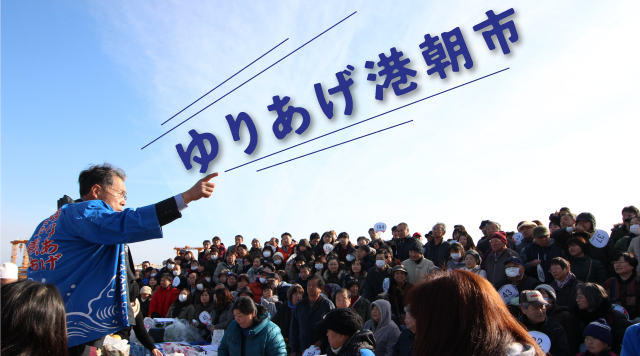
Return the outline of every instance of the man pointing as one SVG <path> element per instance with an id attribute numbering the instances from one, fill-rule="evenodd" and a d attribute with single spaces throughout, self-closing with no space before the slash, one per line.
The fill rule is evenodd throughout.
<path id="1" fill-rule="evenodd" d="M 216 185 L 209 180 L 219 174 L 214 173 L 202 178 L 189 190 L 155 204 L 136 209 L 124 209 L 127 193 L 124 183 L 126 176 L 123 170 L 106 163 L 92 166 L 80 173 L 79 180 L 81 199 L 74 204 L 65 205 L 38 225 L 27 246 L 30 264 L 27 273 L 28 279 L 56 285 L 66 305 L 69 355 L 88 355 L 91 346 L 100 347 L 105 336 L 129 326 L 135 320 L 129 301 L 129 294 L 137 295 L 137 291 L 130 290 L 131 275 L 135 279 L 133 266 L 127 244 L 163 237 L 161 227 L 181 217 L 190 202 L 210 197 Z"/>

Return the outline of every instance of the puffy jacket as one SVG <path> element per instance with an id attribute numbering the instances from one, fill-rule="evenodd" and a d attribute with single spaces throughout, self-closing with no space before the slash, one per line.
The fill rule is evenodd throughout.
<path id="1" fill-rule="evenodd" d="M 592 259 L 592 258 L 586 255 L 582 257 L 567 257 L 571 267 L 571 271 L 576 277 L 579 280 L 586 283 L 588 282 L 595 283 L 602 285 L 607 279 L 607 274 L 605 268 L 600 261 Z"/>
<path id="2" fill-rule="evenodd" d="M 256 303 L 260 303 L 262 296 L 262 285 L 258 279 L 252 283 L 251 282 L 248 286 L 251 290 L 254 296 L 254 302 Z"/>
<path id="3" fill-rule="evenodd" d="M 564 329 L 556 320 L 548 316 L 544 322 L 537 324 L 533 324 L 526 315 L 522 315 L 517 320 L 529 331 L 538 331 L 548 336 L 551 342 L 551 347 L 548 353 L 554 356 L 570 356 L 570 349 L 566 334 Z"/>
<path id="4" fill-rule="evenodd" d="M 242 274 L 244 267 L 241 263 L 240 265 L 236 260 L 236 262 L 233 266 L 229 266 L 227 262 L 225 261 L 220 261 L 217 266 L 213 276 L 212 277 L 215 284 L 219 283 L 219 274 L 225 269 L 237 274 L 238 275 Z"/>
<path id="5" fill-rule="evenodd" d="M 222 330 L 227 329 L 231 322 L 235 320 L 232 309 L 234 303 L 230 303 L 226 309 L 220 311 L 216 309 L 212 312 L 212 321 L 216 330 Z"/>
<path id="6" fill-rule="evenodd" d="M 279 247 L 276 249 L 276 253 L 278 252 L 282 253 L 284 257 L 284 260 L 286 263 L 290 255 L 294 252 L 296 245 L 292 244 L 288 246 L 290 247 L 286 249 L 282 248 L 284 247 Z"/>
<path id="7" fill-rule="evenodd" d="M 321 351 L 328 345 L 328 340 L 326 334 L 319 335 L 315 327 L 316 323 L 323 319 L 325 314 L 335 307 L 331 301 L 321 296 L 320 295 L 312 310 L 308 297 L 303 299 L 297 303 L 293 312 L 289 337 L 289 341 L 291 348 L 291 352 L 297 352 L 301 353 L 309 347 L 319 341 L 322 341 Z"/>
<path id="8" fill-rule="evenodd" d="M 387 266 L 387 268 L 383 271 L 376 267 L 371 268 L 368 272 L 366 280 L 364 293 L 360 293 L 367 299 L 370 300 L 374 300 L 377 295 L 383 292 L 383 282 L 385 278 L 391 278 L 391 268 Z"/>
<path id="9" fill-rule="evenodd" d="M 166 316 L 168 311 L 172 304 L 178 297 L 180 290 L 171 286 L 166 289 L 161 287 L 157 289 L 153 295 L 149 308 L 149 316 L 152 316 L 155 311 L 162 317 Z"/>
<path id="10" fill-rule="evenodd" d="M 176 313 L 175 314 L 176 303 L 172 304 L 168 311 L 166 315 L 167 318 L 176 318 L 186 320 L 187 320 L 190 324 L 194 318 L 195 320 L 195 308 L 193 304 L 190 304 L 183 307 L 177 315 L 175 315 Z"/>
<path id="11" fill-rule="evenodd" d="M 576 317 L 580 320 L 585 327 L 590 323 L 600 318 L 604 319 L 610 325 L 613 341 L 612 350 L 616 353 L 620 353 L 623 340 L 626 329 L 632 324 L 623 314 L 614 309 L 609 301 L 605 300 L 601 305 L 590 312 L 586 310 L 578 309 L 575 313 Z"/>
<path id="12" fill-rule="evenodd" d="M 507 280 L 506 271 L 505 273 L 506 268 L 504 262 L 508 259 L 512 257 L 519 257 L 518 253 L 508 248 L 507 248 L 496 258 L 492 250 L 489 254 L 485 260 L 485 269 L 487 273 L 487 279 L 497 288 L 505 284 Z"/>
<path id="13" fill-rule="evenodd" d="M 450 255 L 450 251 L 451 243 L 443 240 L 436 246 L 435 239 L 431 239 L 424 247 L 424 257 L 432 261 L 436 267 L 440 268 L 445 267 Z"/>
<path id="14" fill-rule="evenodd" d="M 555 245 L 551 245 L 543 247 L 535 243 L 523 249 L 520 257 L 525 263 L 525 272 L 530 276 L 538 279 L 537 266 L 531 266 L 531 262 L 535 260 L 541 260 L 540 266 L 541 264 L 545 277 L 544 283 L 550 284 L 553 280 L 553 277 L 549 271 L 550 269 L 550 261 L 556 257 L 565 257 L 564 251 L 559 247 Z M 572 269 L 573 271 L 573 264 Z"/>
<path id="15" fill-rule="evenodd" d="M 396 257 L 401 261 L 405 261 L 403 260 L 409 259 L 409 252 L 410 248 L 417 240 L 418 239 L 408 236 L 406 238 L 402 239 L 398 239 L 398 241 L 396 247 Z"/>
<path id="16" fill-rule="evenodd" d="M 585 253 L 590 257 L 601 262 L 607 272 L 607 277 L 615 277 L 615 270 L 610 262 L 614 261 L 616 253 L 615 246 L 612 238 L 610 238 L 607 244 L 601 248 L 596 248 L 589 242 L 589 249 Z M 571 237 L 571 233 L 567 232 L 566 228 L 562 228 L 553 232 L 550 237 L 554 239 L 554 244 L 556 244 L 563 249 L 566 255 L 569 256 L 568 251 L 568 247 L 566 244 L 567 240 Z M 592 237 L 594 233 L 589 233 L 590 237 Z"/>
<path id="17" fill-rule="evenodd" d="M 348 276 L 349 277 L 345 276 L 342 281 L 342 287 L 346 289 L 346 283 L 349 279 L 348 277 L 356 279 L 358 282 L 359 289 L 359 294 L 363 294 L 366 284 L 367 270 L 362 270 L 364 271 L 360 275 L 356 275 L 349 273 Z M 306 289 L 306 284 L 305 287 Z"/>
<path id="18" fill-rule="evenodd" d="M 325 284 L 334 284 L 341 285 L 344 279 L 346 272 L 339 270 L 335 273 L 333 273 L 329 270 L 328 269 L 323 273 L 323 278 L 325 282 Z"/>
<path id="19" fill-rule="evenodd" d="M 356 253 L 356 250 L 354 246 L 349 241 L 345 250 L 342 249 L 340 244 L 335 242 L 333 252 L 334 252 L 338 255 L 339 261 L 343 263 L 346 267 L 350 266 L 351 262 L 349 262 L 346 258 L 347 255 Z"/>
<path id="20" fill-rule="evenodd" d="M 268 316 L 262 316 L 260 321 L 254 324 L 245 337 L 243 334 L 243 330 L 234 319 L 226 330 L 218 348 L 218 356 L 246 356 L 262 355 L 265 356 L 287 356 L 286 346 L 279 327 L 269 320 Z"/>
<path id="21" fill-rule="evenodd" d="M 410 259 L 402 261 L 402 265 L 407 271 L 407 281 L 412 284 L 418 284 L 427 274 L 435 265 L 429 260 L 423 257 L 420 262 L 416 263 Z"/>

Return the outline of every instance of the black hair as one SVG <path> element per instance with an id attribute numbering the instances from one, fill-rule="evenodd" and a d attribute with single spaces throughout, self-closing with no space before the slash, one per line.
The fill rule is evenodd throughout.
<path id="1" fill-rule="evenodd" d="M 259 320 L 268 315 L 267 308 L 262 305 L 258 305 L 249 297 L 241 296 L 234 302 L 232 307 L 232 311 L 238 310 L 245 315 L 249 315 L 256 312 L 256 319 Z"/>
<path id="2" fill-rule="evenodd" d="M 289 233 L 287 232 L 283 232 L 285 233 L 281 234 L 281 238 L 285 236 L 287 236 L 291 237 L 293 236 Z"/>
<path id="3" fill-rule="evenodd" d="M 387 259 L 389 257 L 389 253 L 387 249 L 383 247 L 381 247 L 376 251 L 376 255 L 380 254 L 384 254 L 384 258 Z"/>
<path id="4" fill-rule="evenodd" d="M 307 286 L 310 281 L 315 280 L 317 281 L 317 287 L 322 290 L 322 289 L 325 285 L 325 282 L 323 278 L 317 275 L 313 275 L 307 279 Z"/>
<path id="5" fill-rule="evenodd" d="M 615 257 L 613 261 L 617 261 L 621 258 L 623 258 L 635 269 L 636 269 L 639 263 L 638 259 L 631 253 L 627 252 L 618 252 Z"/>
<path id="6" fill-rule="evenodd" d="M 393 226 L 391 229 L 392 232 L 397 231 L 397 226 Z"/>
<path id="7" fill-rule="evenodd" d="M 312 239 L 316 238 L 320 239 L 320 237 L 319 233 L 315 232 L 311 234 L 309 238 L 309 241 L 314 240 Z"/>
<path id="8" fill-rule="evenodd" d="M 599 307 L 608 299 L 608 295 L 604 288 L 599 285 L 595 283 L 583 283 L 578 285 L 577 290 L 583 294 L 587 301 L 590 308 L 595 309 Z"/>
<path id="9" fill-rule="evenodd" d="M 346 232 L 342 232 L 338 235 L 338 239 L 344 238 L 348 238 L 346 239 L 349 240 L 349 234 Z"/>
<path id="10" fill-rule="evenodd" d="M 637 207 L 633 206 L 627 206 L 622 209 L 622 214 L 624 214 L 626 212 L 634 213 L 636 215 L 640 215 L 640 211 Z"/>
<path id="11" fill-rule="evenodd" d="M 565 259 L 561 257 L 554 257 L 550 262 L 550 266 L 556 265 L 560 266 L 563 270 L 567 268 L 570 268 L 570 263 Z"/>
<path id="12" fill-rule="evenodd" d="M 109 187 L 113 185 L 113 177 L 116 176 L 125 181 L 127 176 L 123 170 L 108 163 L 105 163 L 101 165 L 93 165 L 81 172 L 78 179 L 79 187 L 79 192 L 81 197 L 89 193 L 94 184 L 100 185 L 104 188 Z"/>
<path id="13" fill-rule="evenodd" d="M 270 290 L 274 293 L 275 293 L 276 288 L 274 284 L 269 282 L 268 282 L 261 284 L 261 288 L 264 292 L 265 289 L 269 289 Z"/>
<path id="14" fill-rule="evenodd" d="M 65 305 L 60 293 L 55 285 L 26 280 L 22 280 L 1 287 L 1 325 L 2 329 L 1 342 L 1 355 L 22 355 L 27 356 L 34 355 L 68 355 Z"/>

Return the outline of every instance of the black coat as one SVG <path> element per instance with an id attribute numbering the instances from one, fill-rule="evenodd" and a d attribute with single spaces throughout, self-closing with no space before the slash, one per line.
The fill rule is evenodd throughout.
<path id="1" fill-rule="evenodd" d="M 378 294 L 384 292 L 383 287 L 383 282 L 385 278 L 391 278 L 391 269 L 392 268 L 388 267 L 383 271 L 376 267 L 373 267 L 368 271 L 365 286 L 365 290 L 363 296 L 367 299 L 371 301 L 375 301 Z"/>
<path id="2" fill-rule="evenodd" d="M 408 236 L 404 239 L 398 239 L 398 241 L 396 247 L 396 257 L 401 261 L 405 261 L 403 260 L 409 259 L 409 252 L 410 248 L 417 240 L 418 239 Z"/>
<path id="3" fill-rule="evenodd" d="M 554 356 L 570 356 L 571 353 L 567 336 L 564 329 L 559 322 L 552 318 L 547 316 L 545 321 L 543 323 L 533 324 L 526 315 L 522 315 L 518 319 L 528 331 L 538 331 L 548 336 L 551 342 L 551 347 L 548 353 Z"/>
<path id="4" fill-rule="evenodd" d="M 575 355 L 579 352 L 579 348 L 582 343 L 584 343 L 584 338 L 582 334 L 583 330 L 582 323 L 573 315 L 569 312 L 569 308 L 565 306 L 560 306 L 554 303 L 551 308 L 547 310 L 547 315 L 555 319 L 565 330 L 569 344 L 571 355 Z"/>
<path id="5" fill-rule="evenodd" d="M 415 339 L 415 335 L 410 329 L 404 329 L 400 335 L 394 346 L 394 352 L 393 356 L 409 356 L 413 355 L 413 347 Z"/>
<path id="6" fill-rule="evenodd" d="M 328 340 L 326 334 L 319 334 L 315 327 L 316 323 L 323 319 L 324 315 L 334 308 L 333 302 L 321 296 L 320 296 L 312 310 L 308 298 L 305 298 L 297 304 L 293 312 L 289 335 L 289 343 L 291 347 L 291 352 L 296 352 L 301 353 L 309 347 L 319 341 L 322 341 L 322 345 L 321 350 L 324 351 L 328 344 Z"/>
<path id="7" fill-rule="evenodd" d="M 280 327 L 282 336 L 287 344 L 289 343 L 289 337 L 292 318 L 293 314 L 293 310 L 289 306 L 287 300 L 283 301 L 277 308 L 277 312 L 275 316 L 271 321 Z"/>
<path id="8" fill-rule="evenodd" d="M 543 247 L 535 243 L 518 252 L 522 252 L 520 256 L 525 264 L 525 273 L 530 276 L 538 279 L 537 266 L 531 266 L 529 262 L 540 259 L 542 261 L 540 264 L 544 272 L 546 284 L 550 284 L 554 279 L 550 272 L 550 261 L 556 257 L 565 257 L 564 251 L 559 247 L 555 245 L 551 245 Z"/>
<path id="9" fill-rule="evenodd" d="M 375 347 L 375 339 L 372 332 L 369 330 L 360 330 L 349 339 L 346 344 L 342 346 L 337 354 L 333 353 L 333 352 L 329 346 L 328 349 L 327 356 L 350 356 L 354 355 L 361 356 L 361 349 L 367 349 L 373 351 Z"/>
<path id="10" fill-rule="evenodd" d="M 614 261 L 616 253 L 614 240 L 610 238 L 607 244 L 601 248 L 597 248 L 589 243 L 589 247 L 584 253 L 593 259 L 600 261 L 607 270 L 607 276 L 610 278 L 616 276 L 615 270 L 610 262 Z M 571 233 L 566 232 L 566 227 L 555 231 L 551 234 L 551 238 L 553 238 L 555 242 L 554 243 L 563 249 L 566 255 L 568 255 L 568 247 L 566 244 L 567 240 L 571 237 Z"/>
<path id="11" fill-rule="evenodd" d="M 571 281 L 566 284 L 561 288 L 556 284 L 555 278 L 550 285 L 554 290 L 556 294 L 556 304 L 568 307 L 570 312 L 573 313 L 578 309 L 576 300 L 577 290 L 577 285 L 583 282 L 579 281 L 573 276 Z"/>
<path id="12" fill-rule="evenodd" d="M 585 327 L 590 323 L 600 318 L 604 319 L 611 328 L 613 340 L 612 350 L 619 355 L 621 347 L 626 329 L 633 324 L 621 313 L 615 310 L 609 301 L 605 300 L 601 305 L 590 312 L 586 310 L 578 309 L 575 313 L 576 317 L 580 320 Z"/>
<path id="13" fill-rule="evenodd" d="M 450 255 L 450 251 L 451 243 L 446 241 L 442 240 L 440 244 L 436 245 L 435 243 L 435 239 L 431 239 L 424 247 L 424 258 L 431 260 L 435 266 L 440 268 L 445 267 Z"/>

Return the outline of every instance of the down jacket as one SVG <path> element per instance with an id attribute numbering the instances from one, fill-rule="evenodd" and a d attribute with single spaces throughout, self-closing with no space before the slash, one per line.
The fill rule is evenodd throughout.
<path id="1" fill-rule="evenodd" d="M 226 330 L 218 348 L 218 356 L 229 356 L 231 355 L 238 356 L 252 355 L 274 356 L 287 355 L 286 346 L 279 327 L 269 320 L 268 316 L 264 315 L 259 322 L 255 323 L 253 327 L 249 330 L 247 335 L 243 338 L 243 330 L 234 319 Z"/>

